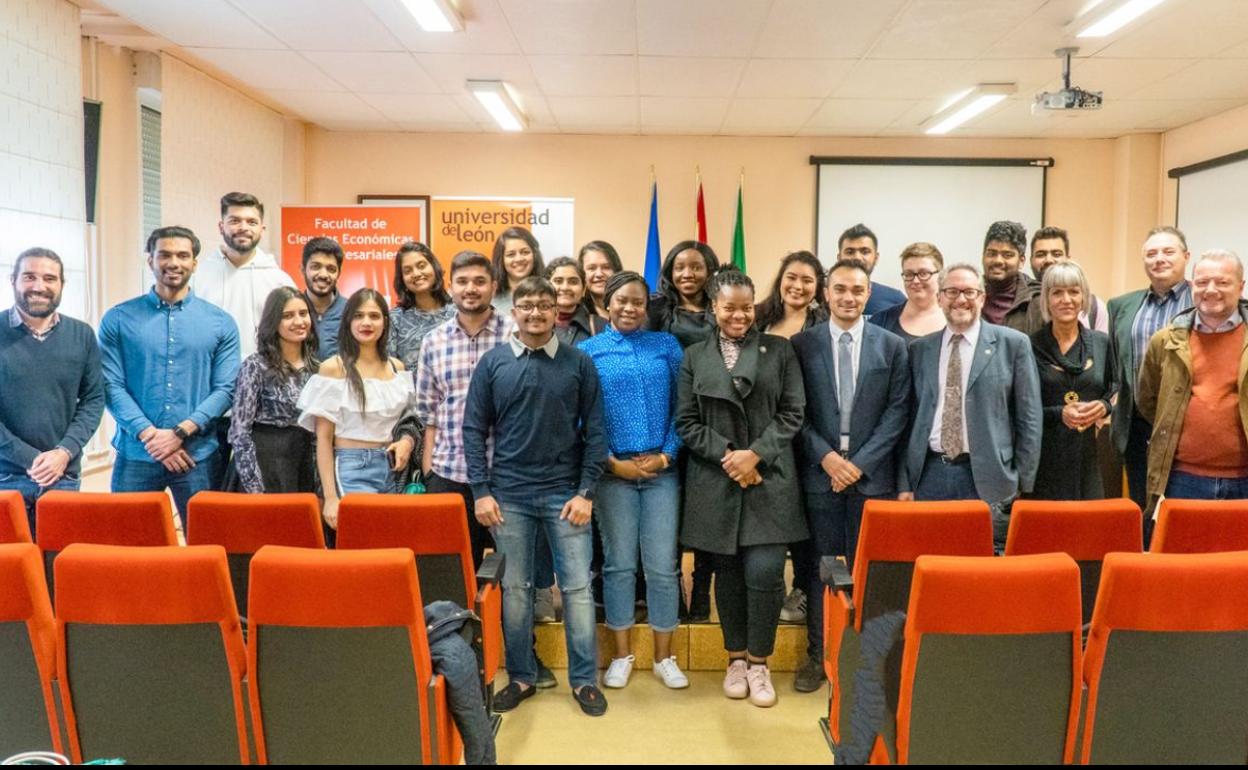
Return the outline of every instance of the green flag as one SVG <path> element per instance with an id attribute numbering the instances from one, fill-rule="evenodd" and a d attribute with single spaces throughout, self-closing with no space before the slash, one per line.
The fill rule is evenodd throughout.
<path id="1" fill-rule="evenodd" d="M 732 247 L 732 264 L 742 272 L 746 272 L 745 242 L 743 220 L 743 180 L 739 186 Z"/>

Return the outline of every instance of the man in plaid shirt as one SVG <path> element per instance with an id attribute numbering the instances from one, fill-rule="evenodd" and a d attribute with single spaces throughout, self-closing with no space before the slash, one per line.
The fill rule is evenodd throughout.
<path id="1" fill-rule="evenodd" d="M 428 493 L 455 493 L 464 497 L 475 566 L 479 566 L 490 535 L 473 516 L 474 502 L 469 485 L 462 433 L 466 397 L 473 372 L 482 356 L 497 345 L 506 343 L 514 328 L 513 319 L 495 312 L 491 304 L 496 286 L 490 260 L 478 252 L 462 251 L 453 258 L 450 269 L 450 293 L 457 310 L 456 316 L 430 331 L 422 342 L 415 380 L 417 416 L 426 427 L 425 450 L 422 456 L 422 468 Z"/>

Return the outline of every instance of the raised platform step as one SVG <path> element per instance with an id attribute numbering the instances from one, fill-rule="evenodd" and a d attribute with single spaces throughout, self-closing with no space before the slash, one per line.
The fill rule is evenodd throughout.
<path id="1" fill-rule="evenodd" d="M 721 671 L 727 667 L 727 656 L 723 646 L 722 632 L 718 623 L 682 624 L 676 631 L 673 638 L 673 651 L 680 666 L 687 671 Z M 770 659 L 770 669 L 779 672 L 795 672 L 806 657 L 806 625 L 781 624 L 778 628 L 774 653 Z M 564 626 L 562 622 L 539 624 L 535 626 L 537 651 L 543 662 L 551 668 L 567 669 L 567 661 Z M 650 669 L 653 665 L 653 644 L 651 629 L 643 624 L 632 628 L 632 648 L 636 658 L 635 669 Z M 606 667 L 610 662 L 614 648 L 611 631 L 599 623 L 598 628 L 599 667 Z"/>

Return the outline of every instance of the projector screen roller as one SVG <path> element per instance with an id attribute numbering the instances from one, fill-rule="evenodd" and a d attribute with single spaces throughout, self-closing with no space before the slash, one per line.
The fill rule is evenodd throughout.
<path id="1" fill-rule="evenodd" d="M 877 234 L 880 257 L 872 280 L 901 289 L 899 253 L 908 244 L 923 240 L 937 245 L 947 265 L 963 261 L 980 266 L 984 234 L 992 222 L 1005 219 L 1023 223 L 1029 235 L 1044 223 L 1045 172 L 1052 159 L 961 160 L 957 159 L 854 159 L 811 158 L 818 168 L 817 229 L 817 254 L 826 267 L 836 260 L 839 234 L 860 221 Z"/>
<path id="2" fill-rule="evenodd" d="M 1185 234 L 1193 259 L 1205 250 L 1217 248 L 1233 250 L 1243 259 L 1248 258 L 1248 229 L 1244 226 L 1248 213 L 1248 156 L 1247 152 L 1188 167 L 1196 170 L 1179 169 L 1169 174 L 1178 178 L 1177 225 Z"/>

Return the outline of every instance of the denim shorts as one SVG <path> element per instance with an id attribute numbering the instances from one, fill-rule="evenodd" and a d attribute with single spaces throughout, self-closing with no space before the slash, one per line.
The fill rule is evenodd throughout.
<path id="1" fill-rule="evenodd" d="M 344 495 L 354 492 L 367 493 L 393 493 L 398 492 L 394 474 L 391 470 L 389 456 L 385 450 L 380 448 L 335 448 L 335 472 L 339 494 Z"/>

